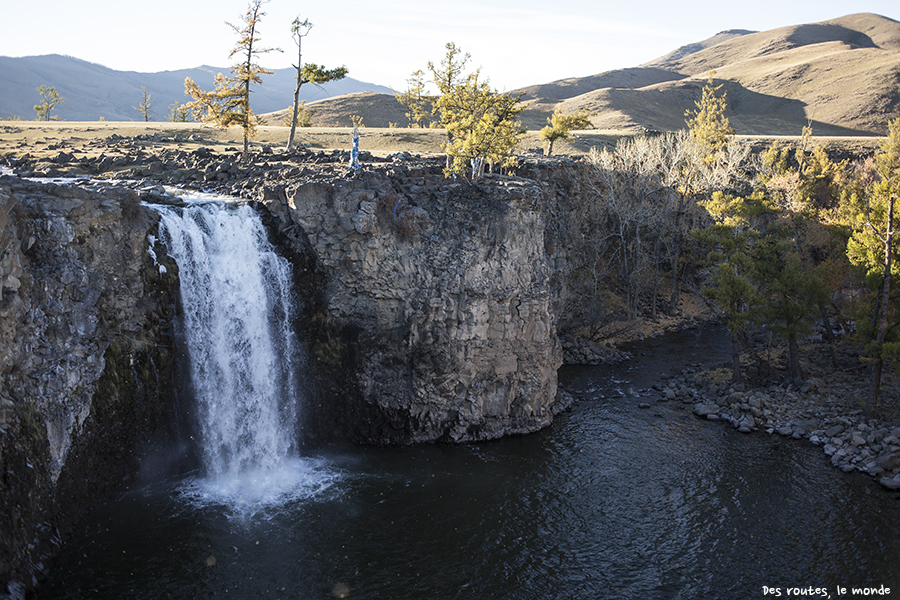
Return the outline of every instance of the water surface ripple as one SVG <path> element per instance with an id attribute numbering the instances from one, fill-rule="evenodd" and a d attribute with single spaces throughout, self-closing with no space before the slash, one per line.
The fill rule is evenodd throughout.
<path id="1" fill-rule="evenodd" d="M 820 448 L 762 433 L 746 436 L 662 404 L 640 410 L 636 395 L 662 371 L 721 349 L 691 335 L 646 343 L 632 365 L 617 368 L 569 369 L 561 376 L 587 397 L 545 432 L 476 445 L 376 449 L 330 448 L 309 459 L 331 480 L 317 492 L 236 516 L 221 506 L 191 502 L 174 482 L 131 493 L 98 511 L 68 545 L 40 598 L 239 598 L 480 599 L 763 598 L 762 587 L 804 587 L 825 588 L 836 598 L 836 586 L 885 586 L 900 595 L 900 500 L 863 476 L 834 470 Z"/>

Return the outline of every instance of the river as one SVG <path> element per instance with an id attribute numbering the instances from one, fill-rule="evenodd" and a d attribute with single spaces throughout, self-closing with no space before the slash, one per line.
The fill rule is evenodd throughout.
<path id="1" fill-rule="evenodd" d="M 759 433 L 744 435 L 644 395 L 644 390 L 664 373 L 702 360 L 725 361 L 728 353 L 714 332 L 687 332 L 651 340 L 632 348 L 635 359 L 617 367 L 563 368 L 561 379 L 584 398 L 541 433 L 480 444 L 389 448 L 327 447 L 299 457 L 294 465 L 295 492 L 269 501 L 244 504 L 211 500 L 195 477 L 164 482 L 130 493 L 96 511 L 67 544 L 39 598 L 357 598 L 362 599 L 763 598 L 766 587 L 836 598 L 839 587 L 885 587 L 900 595 L 900 497 L 858 474 L 845 474 L 832 467 L 822 450 L 807 443 Z"/>

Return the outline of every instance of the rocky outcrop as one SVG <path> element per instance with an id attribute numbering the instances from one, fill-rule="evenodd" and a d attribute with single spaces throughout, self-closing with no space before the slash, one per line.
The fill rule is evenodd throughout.
<path id="1" fill-rule="evenodd" d="M 31 183 L 4 177 L 0 181 L 0 206 L 2 231 L 0 325 L 0 473 L 0 583 L 15 582 L 30 586 L 40 569 L 42 559 L 69 521 L 137 471 L 136 455 L 142 444 L 149 444 L 171 412 L 173 345 L 169 332 L 175 307 L 174 284 L 177 276 L 171 263 L 161 270 L 151 257 L 149 236 L 156 228 L 155 214 L 140 205 L 138 195 L 128 190 L 102 190 Z"/>
<path id="2" fill-rule="evenodd" d="M 536 430 L 552 422 L 561 349 L 556 337 L 556 320 L 551 310 L 553 265 L 546 251 L 542 186 L 520 178 L 492 177 L 478 185 L 444 179 L 439 166 L 422 164 L 378 169 L 353 177 L 265 186 L 258 198 L 281 218 L 282 226 L 311 247 L 326 278 L 325 305 L 329 318 L 353 330 L 354 370 L 361 401 L 353 427 L 357 437 L 371 443 L 398 443 L 481 440 Z M 312 354 L 323 360 L 331 349 L 321 345 Z"/>

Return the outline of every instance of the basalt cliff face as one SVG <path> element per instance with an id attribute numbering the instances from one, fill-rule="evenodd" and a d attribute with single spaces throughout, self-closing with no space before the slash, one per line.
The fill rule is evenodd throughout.
<path id="1" fill-rule="evenodd" d="M 174 351 L 170 328 L 174 314 L 176 274 L 171 270 L 163 274 L 150 255 L 148 236 L 157 228 L 153 213 L 140 205 L 136 193 L 122 189 L 100 193 L 69 186 L 40 185 L 4 177 L 0 181 L 0 275 L 3 293 L 0 302 L 0 513 L 0 578 L 2 588 L 33 585 L 64 528 L 86 508 L 133 478 L 138 468 L 137 454 L 147 450 L 172 413 Z"/>
<path id="2" fill-rule="evenodd" d="M 258 197 L 279 220 L 283 231 L 313 253 L 324 276 L 323 307 L 329 319 L 351 333 L 313 347 L 313 356 L 323 360 L 350 345 L 358 401 L 347 413 L 354 415 L 348 425 L 356 439 L 370 443 L 410 443 L 430 441 L 472 441 L 534 431 L 551 423 L 555 407 L 557 371 L 563 360 L 553 310 L 554 263 L 546 248 L 545 194 L 536 182 L 513 178 L 490 178 L 478 185 L 444 179 L 439 166 L 422 165 L 412 168 L 383 168 L 349 177 L 266 186 Z"/>

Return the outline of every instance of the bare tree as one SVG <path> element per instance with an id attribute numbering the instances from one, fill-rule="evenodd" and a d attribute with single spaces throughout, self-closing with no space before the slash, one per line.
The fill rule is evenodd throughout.
<path id="1" fill-rule="evenodd" d="M 142 114 L 145 122 L 149 122 L 151 113 L 150 112 L 151 108 L 151 104 L 150 99 L 151 95 L 148 91 L 146 86 L 141 86 L 142 96 L 142 100 L 138 107 L 132 107 Z"/>
<path id="2" fill-rule="evenodd" d="M 343 79 L 347 75 L 348 69 L 344 66 L 329 70 L 322 66 L 314 63 L 302 64 L 302 41 L 309 33 L 313 25 L 307 18 L 301 21 L 299 16 L 292 21 L 291 31 L 298 49 L 298 60 L 295 66 L 296 75 L 291 122 L 291 129 L 287 146 L 288 151 L 293 148 L 300 106 L 299 96 L 302 85 L 309 83 L 319 86 L 327 82 Z"/>
<path id="3" fill-rule="evenodd" d="M 246 13 L 242 16 L 243 26 L 228 24 L 240 37 L 229 55 L 229 59 L 239 54 L 241 61 L 231 67 L 231 76 L 225 77 L 220 73 L 215 77 L 216 87 L 212 92 L 204 92 L 189 78 L 185 79 L 186 94 L 190 95 L 195 99 L 185 105 L 201 121 L 214 123 L 222 127 L 237 125 L 243 129 L 243 149 L 242 160 L 249 159 L 249 140 L 255 132 L 256 117 L 250 106 L 251 83 L 262 83 L 261 75 L 273 73 L 256 63 L 258 55 L 278 50 L 279 49 L 259 47 L 260 39 L 258 31 L 259 22 L 265 14 L 262 10 L 263 0 L 250 0 Z"/>

